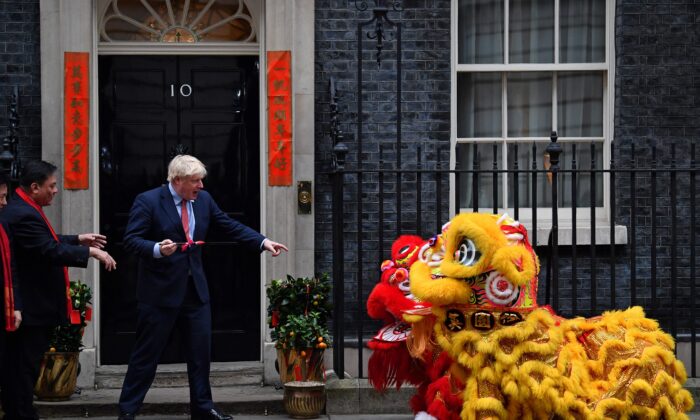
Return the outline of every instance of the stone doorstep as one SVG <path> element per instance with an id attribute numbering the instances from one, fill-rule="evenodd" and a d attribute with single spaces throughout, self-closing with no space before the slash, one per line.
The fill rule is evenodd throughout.
<path id="1" fill-rule="evenodd" d="M 333 376 L 327 380 L 326 388 L 327 396 L 326 413 L 330 415 L 349 414 L 412 414 L 409 404 L 410 399 L 415 393 L 415 387 L 410 385 L 402 386 L 400 390 L 392 388 L 382 394 L 378 392 L 369 384 L 367 379 L 346 379 L 340 380 Z"/>
<path id="2" fill-rule="evenodd" d="M 263 375 L 263 363 L 258 361 L 249 362 L 212 362 L 210 368 L 210 382 L 213 387 L 248 386 L 261 386 Z M 156 377 L 151 388 L 188 387 L 186 364 L 160 364 L 157 370 Z M 98 389 L 121 388 L 127 367 L 126 365 L 106 365 L 95 368 L 95 384 Z"/>
<path id="3" fill-rule="evenodd" d="M 690 392 L 695 403 L 694 408 L 693 406 L 692 412 L 700 412 L 700 378 L 689 378 L 686 382 L 684 388 Z"/>
<path id="4" fill-rule="evenodd" d="M 217 407 L 225 413 L 259 415 L 284 413 L 283 400 L 283 390 L 268 386 L 234 386 L 230 387 L 212 387 L 213 399 Z M 69 401 L 57 402 L 34 401 L 41 418 L 74 417 L 117 416 L 119 412 L 118 403 L 120 389 L 105 389 L 95 390 L 85 389 L 79 394 L 74 394 Z M 139 414 L 148 415 L 186 415 L 189 411 L 189 389 L 185 387 L 171 387 L 169 388 L 153 388 L 149 390 Z"/>

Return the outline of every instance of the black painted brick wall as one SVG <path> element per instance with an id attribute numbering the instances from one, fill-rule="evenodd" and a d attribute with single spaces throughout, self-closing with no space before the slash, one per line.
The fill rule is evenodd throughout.
<path id="1" fill-rule="evenodd" d="M 24 160 L 41 157 L 41 118 L 40 75 L 40 45 L 39 0 L 13 0 L 9 1 L 0 1 L 0 138 L 7 136 L 8 120 L 8 106 L 13 89 L 17 85 L 19 92 L 19 156 Z"/>
<path id="2" fill-rule="evenodd" d="M 316 5 L 316 122 L 316 172 L 324 172 L 330 168 L 332 142 L 329 136 L 329 78 L 334 76 L 339 93 L 341 127 L 350 150 L 347 168 L 358 168 L 358 153 L 362 169 L 395 168 L 397 160 L 396 99 L 397 92 L 396 31 L 387 25 L 381 67 L 376 62 L 376 41 L 367 39 L 366 33 L 374 28 L 373 24 L 363 29 L 363 110 L 362 151 L 358 151 L 357 130 L 357 24 L 372 19 L 371 11 L 357 12 L 354 1 L 340 0 L 317 0 Z M 389 18 L 402 23 L 401 137 L 400 156 L 403 168 L 416 168 L 420 159 L 422 167 L 433 168 L 441 164 L 446 167 L 449 161 L 450 111 L 450 2 L 446 0 L 404 0 L 402 12 L 389 11 Z M 346 268 L 349 274 L 345 289 L 349 320 L 355 319 L 357 296 L 363 301 L 379 278 L 378 262 L 387 257 L 391 242 L 399 230 L 396 199 L 398 192 L 396 174 L 386 175 L 384 215 L 380 216 L 377 184 L 378 174 L 363 175 L 361 196 L 364 204 L 359 209 L 355 201 L 358 195 L 356 188 L 346 188 L 345 195 L 348 201 L 344 209 L 348 239 L 345 244 L 347 261 L 356 261 L 358 252 L 357 230 L 357 214 L 360 210 L 363 229 L 361 289 L 357 286 L 357 263 L 347 263 Z M 421 178 L 422 204 L 420 218 L 416 215 L 417 183 L 416 175 L 405 175 L 399 179 L 401 191 L 401 232 L 414 234 L 418 223 L 426 236 L 432 234 L 448 217 L 447 205 L 442 205 L 442 215 L 437 215 L 438 191 L 447 199 L 447 178 L 438 187 L 433 179 Z M 330 272 L 332 268 L 331 239 L 331 193 L 328 176 L 316 175 L 316 272 Z M 377 230 L 380 222 L 385 230 L 384 243 L 380 242 Z M 345 180 L 352 182 L 358 175 L 351 175 Z"/>
<path id="3" fill-rule="evenodd" d="M 591 315 L 606 309 L 642 305 L 649 315 L 660 320 L 667 330 L 682 333 L 690 330 L 691 303 L 696 299 L 691 294 L 691 236 L 697 237 L 697 228 L 691 224 L 691 201 L 696 195 L 690 189 L 690 171 L 682 171 L 672 176 L 668 168 L 689 168 L 692 164 L 691 147 L 700 137 L 700 3 L 670 1 L 642 2 L 631 0 L 619 0 L 616 6 L 615 29 L 615 92 L 614 166 L 619 167 L 654 167 L 661 168 L 655 179 L 651 172 L 627 173 L 618 174 L 615 183 L 616 223 L 628 227 L 628 236 L 636 242 L 615 247 L 615 299 L 612 298 L 611 246 L 597 246 L 595 307 L 592 300 L 590 246 L 578 247 L 576 314 Z M 571 316 L 573 303 L 571 247 L 565 247 L 560 262 L 560 308 L 564 314 Z M 543 248 L 538 250 L 546 267 L 548 251 Z M 547 282 L 541 281 L 540 297 L 544 297 Z M 656 252 L 656 270 L 652 266 L 652 245 Z M 633 206 L 636 213 L 634 229 L 631 222 Z M 652 292 L 652 284 L 656 285 L 656 297 Z"/>
<path id="4" fill-rule="evenodd" d="M 692 2 L 660 1 L 652 3 L 629 0 L 619 0 L 616 5 L 615 30 L 616 60 L 614 153 L 616 166 L 688 167 L 691 163 L 690 145 L 700 139 L 700 5 Z M 635 198 L 632 202 L 631 173 L 619 173 L 615 183 L 616 223 L 626 226 L 637 244 L 615 245 L 615 298 L 612 302 L 611 245 L 596 246 L 596 264 L 595 307 L 591 295 L 592 260 L 590 246 L 577 247 L 576 275 L 577 281 L 575 311 L 573 303 L 571 246 L 560 248 L 559 285 L 560 309 L 565 315 L 598 313 L 602 310 L 640 304 L 653 316 L 661 318 L 665 327 L 670 328 L 675 307 L 678 332 L 688 331 L 690 296 L 690 238 L 698 232 L 690 225 L 691 197 L 689 172 L 676 175 L 676 205 L 672 205 L 671 178 L 668 172 L 658 174 L 656 192 L 652 191 L 651 172 L 635 174 Z M 405 11 L 400 14 L 404 26 L 404 72 L 402 88 L 411 94 L 402 96 L 404 140 L 401 157 L 405 167 L 415 167 L 415 150 L 421 145 L 424 166 L 446 164 L 449 156 L 449 31 L 450 17 L 449 2 L 424 0 L 404 3 Z M 340 104 L 342 128 L 351 151 L 348 157 L 348 168 L 356 168 L 356 23 L 370 18 L 369 12 L 357 13 L 351 1 L 324 0 L 316 2 L 316 173 L 329 170 L 331 141 L 328 135 L 328 79 L 333 75 L 341 92 Z M 365 41 L 364 53 L 365 131 L 363 152 L 360 159 L 365 167 L 393 168 L 396 161 L 394 120 L 394 43 L 390 37 L 385 48 L 385 62 L 379 72 L 374 61 L 374 42 Z M 363 263 L 361 299 L 369 293 L 379 274 L 375 261 L 386 256 L 388 244 L 384 244 L 384 255 L 380 257 L 376 237 L 378 210 L 375 196 L 377 179 L 376 175 L 363 177 L 363 217 Z M 316 189 L 316 271 L 331 271 L 331 192 L 327 176 L 318 175 Z M 357 257 L 357 191 L 349 187 L 345 191 L 346 272 L 350 272 L 345 290 L 347 303 L 353 306 L 358 298 L 356 267 L 352 265 Z M 404 194 L 413 194 L 414 200 L 402 201 L 401 209 L 411 217 L 403 217 L 402 231 L 415 230 L 415 183 L 405 177 L 401 180 Z M 388 200 L 385 206 L 385 235 L 392 239 L 396 230 L 395 182 L 388 186 Z M 432 206 L 433 216 L 422 217 L 421 235 L 428 236 L 436 231 L 436 221 L 446 221 L 447 214 L 437 216 Z M 541 246 L 538 251 L 543 263 L 539 301 L 544 304 L 548 250 Z M 421 194 L 427 202 L 436 199 L 435 184 L 422 180 L 428 191 Z M 656 240 L 657 266 L 654 279 L 651 263 L 652 237 Z M 672 256 L 675 252 L 676 301 L 672 302 Z M 448 196 L 442 188 L 438 196 L 446 209 Z M 652 202 L 656 203 L 655 224 L 652 228 Z M 636 212 L 634 231 L 630 221 L 633 206 Z M 651 284 L 657 283 L 656 301 L 652 297 Z M 346 185 L 355 182 L 357 176 L 347 176 Z"/>

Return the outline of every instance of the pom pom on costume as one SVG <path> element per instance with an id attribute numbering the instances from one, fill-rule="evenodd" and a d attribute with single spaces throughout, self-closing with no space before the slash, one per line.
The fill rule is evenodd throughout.
<path id="1" fill-rule="evenodd" d="M 440 364 L 450 363 L 450 367 L 436 366 L 425 392 L 424 411 L 438 419 L 455 419 L 455 404 L 460 405 L 459 417 L 463 419 L 523 419 L 560 418 L 589 419 L 619 418 L 670 419 L 685 418 L 693 403 L 690 393 L 682 387 L 687 375 L 682 363 L 675 358 L 673 338 L 659 329 L 657 322 L 646 318 L 641 308 L 607 312 L 596 318 L 561 319 L 547 308 L 539 307 L 536 301 L 539 264 L 523 226 L 508 217 L 473 213 L 457 215 L 442 233 L 419 251 L 420 258 L 410 269 L 411 293 L 426 305 L 431 304 L 429 315 L 414 316 L 414 311 L 408 310 L 406 319 L 422 323 L 432 316 L 431 338 L 412 337 L 411 342 L 436 342 L 435 354 L 447 354 Z"/>

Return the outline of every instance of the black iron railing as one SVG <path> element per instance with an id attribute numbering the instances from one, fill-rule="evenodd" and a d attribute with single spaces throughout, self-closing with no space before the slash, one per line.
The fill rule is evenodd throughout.
<path id="1" fill-rule="evenodd" d="M 640 305 L 690 352 L 688 374 L 696 378 L 696 329 L 698 325 L 696 303 L 696 206 L 698 165 L 694 143 L 684 147 L 683 154 L 678 156 L 675 145 L 665 148 L 664 161 L 659 161 L 657 148 L 644 142 L 619 149 L 611 145 L 607 168 L 595 161 L 600 143 L 577 145 L 592 157 L 590 163 L 577 161 L 577 148 L 572 146 L 570 155 L 562 154 L 554 132 L 547 151 L 549 167 L 545 169 L 533 152 L 532 163 L 520 168 L 516 160 L 510 168 L 502 168 L 495 149 L 493 163 L 482 166 L 483 156 L 466 165 L 457 162 L 456 169 L 437 164 L 428 169 L 419 146 L 415 162 L 399 165 L 383 161 L 368 170 L 361 164 L 346 165 L 345 159 L 348 149 L 340 136 L 335 137 L 334 170 L 326 175 L 332 178 L 334 315 L 334 368 L 340 377 L 346 372 L 344 356 L 347 347 L 357 348 L 357 375 L 364 378 L 362 347 L 380 325 L 365 315 L 366 298 L 379 277 L 381 262 L 389 257 L 390 245 L 399 234 L 412 233 L 428 238 L 439 232 L 442 225 L 458 211 L 485 211 L 478 201 L 490 196 L 489 212 L 506 212 L 526 223 L 531 233 L 530 237 L 542 262 L 539 305 L 549 304 L 564 317 L 597 315 L 605 310 Z M 502 177 L 506 177 L 510 185 L 531 185 L 526 196 L 515 187 L 511 198 L 502 198 Z M 482 180 L 491 180 L 491 194 L 484 194 Z M 548 195 L 548 205 L 541 205 L 542 194 Z M 619 232 L 626 241 L 615 243 Z M 529 212 L 526 220 L 522 219 L 525 209 Z M 579 233 L 588 231 L 587 239 Z M 601 207 L 606 216 L 601 219 Z"/>

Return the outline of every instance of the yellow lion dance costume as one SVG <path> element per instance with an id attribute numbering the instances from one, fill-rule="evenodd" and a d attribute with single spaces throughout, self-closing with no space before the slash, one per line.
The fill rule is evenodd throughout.
<path id="1" fill-rule="evenodd" d="M 457 215 L 437 237 L 426 243 L 420 251 L 420 258 L 410 269 L 411 294 L 426 304 L 407 311 L 403 317 L 414 326 L 409 345 L 415 358 L 448 353 L 452 365 L 443 372 L 451 385 L 448 391 L 428 393 L 433 403 L 451 397 L 462 396 L 461 412 L 453 414 L 465 419 L 683 419 L 694 404 L 690 393 L 682 387 L 687 378 L 684 366 L 675 358 L 673 338 L 660 330 L 656 321 L 646 318 L 640 307 L 608 312 L 599 317 L 564 319 L 536 303 L 539 262 L 528 240 L 526 230 L 517 222 L 504 216 L 471 213 Z M 448 417 L 444 414 L 428 413 L 435 417 Z"/>

